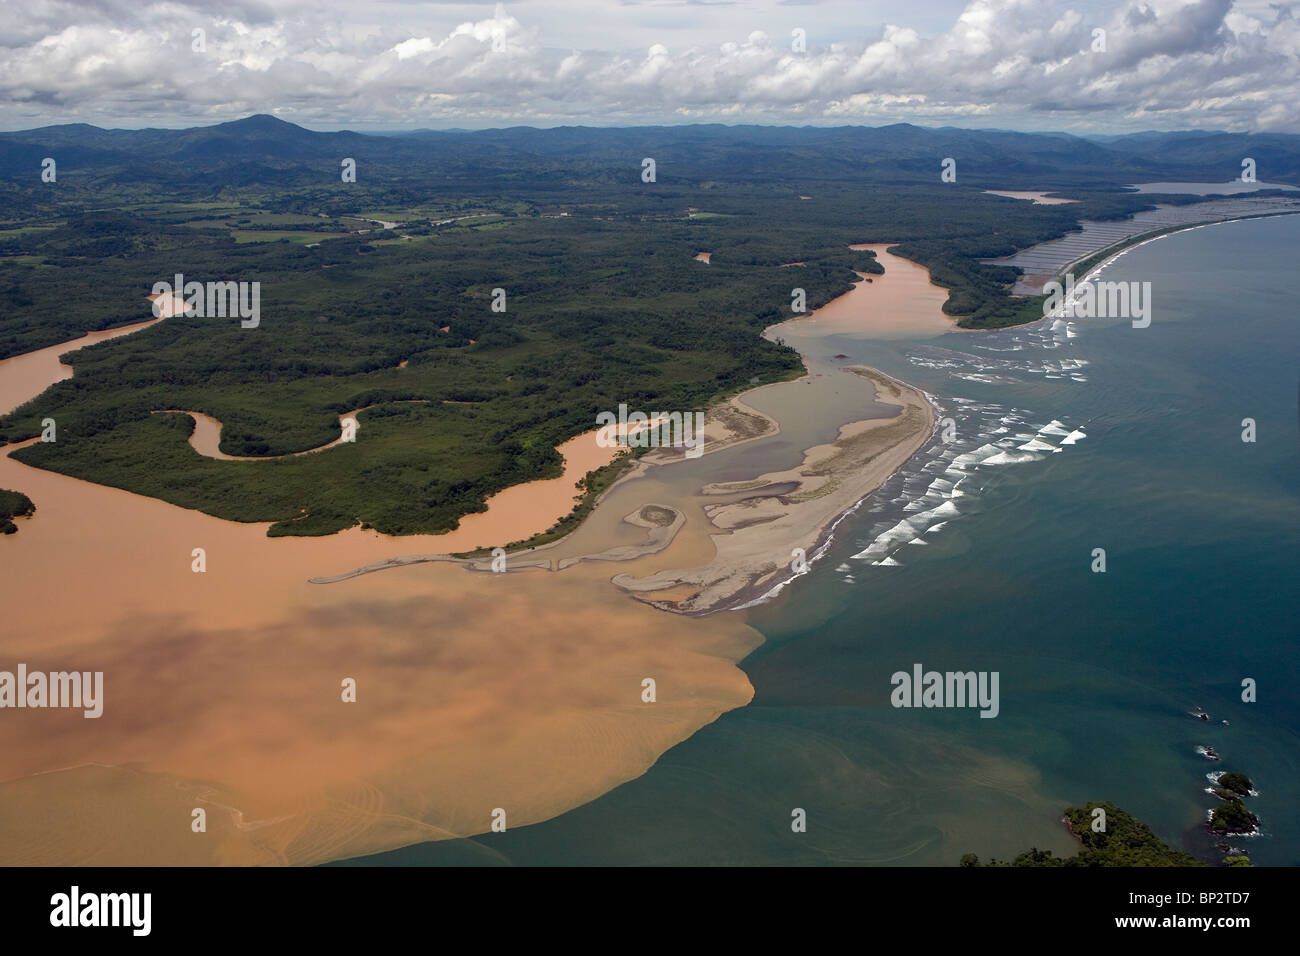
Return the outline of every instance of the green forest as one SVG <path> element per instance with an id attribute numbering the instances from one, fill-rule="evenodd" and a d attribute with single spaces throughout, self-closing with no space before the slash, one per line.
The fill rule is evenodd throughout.
<path id="1" fill-rule="evenodd" d="M 12 519 L 16 517 L 27 517 L 34 514 L 35 509 L 34 504 L 25 494 L 5 489 L 0 489 L 0 534 L 12 534 L 17 532 L 18 528 Z"/>
<path id="2" fill-rule="evenodd" d="M 964 867 L 983 866 L 1040 867 L 1127 867 L 1204 866 L 1191 854 L 1172 849 L 1161 841 L 1148 826 L 1110 802 L 1092 802 L 1080 807 L 1066 808 L 1065 816 L 1071 832 L 1082 844 L 1079 853 L 1070 857 L 1057 857 L 1049 850 L 1029 849 L 1007 862 L 994 859 L 982 864 L 975 854 L 965 854 L 959 864 Z M 1097 833 L 1092 830 L 1093 812 L 1097 807 L 1105 810 L 1105 830 Z"/>
<path id="3" fill-rule="evenodd" d="M 791 287 L 805 288 L 810 310 L 849 290 L 856 271 L 880 273 L 881 265 L 849 244 L 888 241 L 950 291 L 944 310 L 965 327 L 995 328 L 1041 317 L 1041 301 L 1009 296 L 1016 270 L 979 263 L 1066 233 L 1082 218 L 1117 218 L 1149 206 L 1151 197 L 1122 193 L 1098 159 L 1076 158 L 1079 204 L 1045 206 L 984 194 L 983 187 L 1040 188 L 1057 183 L 1066 148 L 1048 138 L 1031 138 L 1044 153 L 1034 162 L 1022 141 L 996 147 L 1019 162 L 1000 173 L 990 154 L 971 153 L 969 182 L 942 185 L 931 149 L 904 132 L 887 141 L 894 150 L 859 161 L 858 132 L 822 136 L 819 150 L 783 132 L 756 147 L 741 135 L 691 127 L 676 131 L 495 131 L 489 137 L 386 137 L 315 133 L 264 116 L 203 130 L 126 132 L 67 127 L 0 135 L 0 209 L 0 359 L 149 318 L 152 285 L 181 273 L 189 280 L 258 282 L 261 290 L 260 325 L 245 330 L 235 318 L 177 317 L 70 356 L 76 374 L 0 420 L 0 443 L 38 436 L 42 418 L 56 419 L 59 439 L 15 452 L 20 461 L 240 521 L 272 522 L 271 534 L 320 535 L 361 523 L 392 535 L 446 531 L 509 484 L 562 473 L 555 445 L 593 427 L 597 412 L 619 406 L 694 410 L 748 387 L 801 374 L 798 354 L 759 335 L 766 326 L 791 317 Z M 187 443 L 193 420 L 161 409 L 201 411 L 224 422 L 220 450 L 235 456 L 280 456 L 324 445 L 339 437 L 339 415 L 360 409 L 357 441 L 322 454 L 271 461 L 219 461 L 200 456 Z M 57 184 L 13 172 L 41 153 L 62 157 Z M 358 158 L 358 182 L 340 182 L 339 155 Z M 659 155 L 657 182 L 641 181 L 641 158 Z M 587 501 L 610 477 L 592 475 L 586 482 Z M 946 147 L 993 150 L 987 142 L 959 140 Z M 505 311 L 493 311 L 494 289 L 505 292 Z M 367 218 L 400 223 L 383 230 Z"/>

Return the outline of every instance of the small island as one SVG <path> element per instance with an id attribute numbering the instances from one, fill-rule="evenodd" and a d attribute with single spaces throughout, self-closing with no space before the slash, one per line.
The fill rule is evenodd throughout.
<path id="1" fill-rule="evenodd" d="M 1244 774 L 1237 772 L 1224 772 L 1218 776 L 1216 782 L 1218 787 L 1225 789 L 1241 796 L 1248 796 L 1253 795 L 1253 787 L 1250 778 Z"/>
<path id="2" fill-rule="evenodd" d="M 1259 821 L 1257 816 L 1250 812 L 1240 799 L 1235 798 L 1227 800 L 1212 811 L 1209 823 L 1210 830 L 1216 833 L 1227 834 L 1249 834 L 1257 831 Z"/>
<path id="3" fill-rule="evenodd" d="M 0 489 L 0 532 L 7 535 L 18 532 L 18 527 L 13 521 L 13 517 L 28 517 L 34 514 L 35 508 L 34 503 L 25 495 L 19 492 L 4 489 Z"/>

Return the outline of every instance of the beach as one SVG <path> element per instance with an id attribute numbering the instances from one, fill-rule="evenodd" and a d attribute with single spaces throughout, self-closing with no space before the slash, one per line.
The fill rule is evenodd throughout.
<path id="1" fill-rule="evenodd" d="M 614 577 L 612 583 L 663 610 L 699 615 L 748 603 L 793 578 L 796 559 L 813 554 L 824 542 L 833 522 L 877 488 L 929 438 L 934 424 L 933 409 L 923 393 L 868 368 L 844 369 L 873 381 L 881 400 L 899 407 L 897 417 L 845 424 L 835 442 L 810 448 L 799 467 L 765 473 L 750 481 L 710 484 L 702 494 L 722 496 L 739 492 L 752 492 L 741 500 L 705 507 L 715 534 L 716 554 L 711 562 L 698 568 L 665 570 L 642 578 L 626 574 Z M 667 597 L 656 592 L 676 592 Z"/>

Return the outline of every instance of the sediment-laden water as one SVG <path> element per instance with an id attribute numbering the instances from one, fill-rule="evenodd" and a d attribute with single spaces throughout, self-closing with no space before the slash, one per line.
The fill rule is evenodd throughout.
<path id="1" fill-rule="evenodd" d="M 1166 843 L 1213 853 L 1201 827 L 1216 798 L 1204 792 L 1209 770 L 1243 770 L 1259 793 L 1247 802 L 1263 821 L 1261 836 L 1226 839 L 1261 864 L 1300 864 L 1300 694 L 1300 651 L 1292 593 L 1300 576 L 1296 358 L 1300 351 L 1290 263 L 1300 245 L 1300 216 L 1187 230 L 1130 251 L 1105 270 L 1104 279 L 1153 283 L 1152 323 L 1141 330 L 1122 319 L 1076 319 L 982 335 L 960 334 L 883 341 L 845 333 L 822 346 L 931 391 L 953 426 L 953 441 L 934 440 L 839 527 L 827 555 L 773 599 L 744 613 L 767 640 L 742 665 L 757 691 L 751 705 L 730 712 L 662 756 L 648 773 L 553 821 L 476 838 L 423 844 L 356 863 L 717 863 L 954 864 L 964 852 L 1006 858 L 1033 845 L 1066 854 L 1076 847 L 1059 822 L 1064 806 L 1109 799 L 1149 823 Z M 975 709 L 896 709 L 890 705 L 891 675 L 917 664 L 939 671 L 998 671 L 1000 714 L 983 720 Z M 1258 681 L 1258 701 L 1242 702 L 1242 680 Z M 791 832 L 793 810 L 807 813 L 807 833 Z M 1256 423 L 1257 442 L 1241 441 L 1245 418 Z M 1097 548 L 1105 550 L 1106 572 L 1093 572 Z M 1206 745 L 1223 759 L 1208 763 Z"/>

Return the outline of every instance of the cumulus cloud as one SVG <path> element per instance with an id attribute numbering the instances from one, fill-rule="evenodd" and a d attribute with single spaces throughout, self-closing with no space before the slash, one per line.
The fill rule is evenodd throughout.
<path id="1" fill-rule="evenodd" d="M 602 48 L 566 46 L 567 24 L 536 4 L 445 7 L 443 15 L 463 10 L 474 18 L 429 29 L 414 21 L 420 7 L 388 2 L 380 22 L 368 22 L 376 7 L 308 0 L 269 5 L 246 0 L 87 3 L 53 0 L 14 14 L 0 33 L 0 125 L 11 129 L 58 122 L 180 126 L 269 112 L 316 128 L 592 124 L 718 121 L 776 123 L 915 122 L 1067 129 L 1214 128 L 1300 131 L 1300 22 L 1289 5 L 1222 0 L 1130 0 L 1074 6 L 1067 0 L 968 0 L 939 30 L 923 30 L 901 18 L 858 33 L 836 9 L 770 2 L 747 13 L 755 23 L 724 42 L 699 42 L 680 24 L 696 7 L 673 5 L 676 27 L 655 25 L 669 7 L 630 5 L 636 28 L 610 28 Z M 800 20 L 808 38 L 805 50 L 792 45 L 790 24 Z M 623 45 L 629 37 L 659 37 L 631 51 Z"/>

